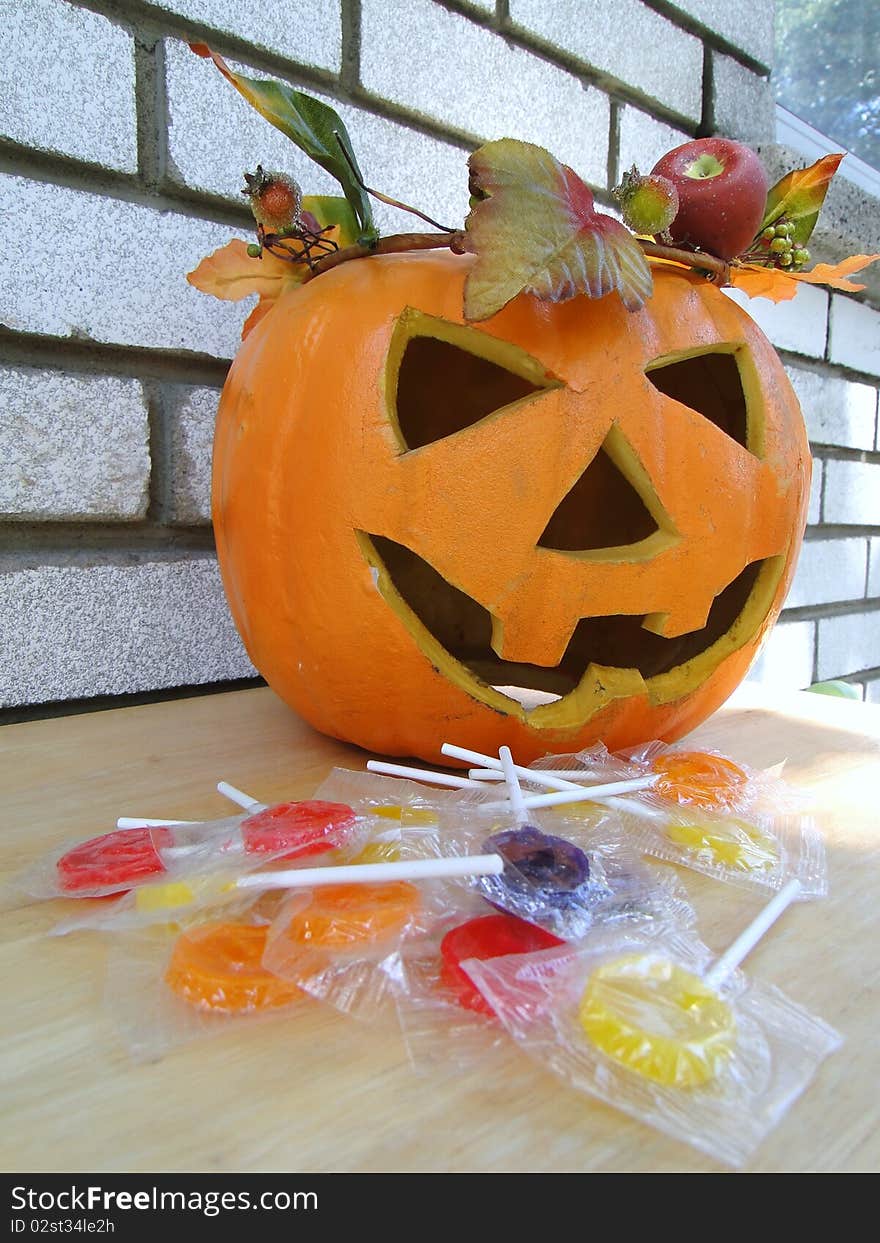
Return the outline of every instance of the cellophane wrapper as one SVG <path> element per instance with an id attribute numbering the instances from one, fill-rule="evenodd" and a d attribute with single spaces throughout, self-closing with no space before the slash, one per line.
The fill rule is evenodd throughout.
<path id="1" fill-rule="evenodd" d="M 394 836 L 435 832 L 440 820 L 441 810 L 454 807 L 461 791 L 442 788 L 432 788 L 412 780 L 363 771 L 334 768 L 315 793 L 314 798 L 347 803 L 360 815 L 371 819 L 374 836 L 381 833 L 387 841 Z"/>
<path id="2" fill-rule="evenodd" d="M 90 839 L 69 840 L 35 861 L 10 883 L 13 889 L 33 899 L 48 900 L 56 898 L 83 899 L 112 896 L 158 880 L 169 880 L 189 875 L 205 867 L 207 861 L 223 853 L 228 843 L 234 839 L 246 815 L 241 814 L 213 821 L 125 830 L 111 829 Z M 74 889 L 65 887 L 59 875 L 59 863 L 77 850 L 111 836 L 119 842 L 119 852 L 124 852 L 126 842 L 148 839 L 164 865 L 164 871 L 148 873 L 125 882 L 78 886 Z M 165 854 L 168 848 L 192 847 L 184 855 Z"/>
<path id="3" fill-rule="evenodd" d="M 479 894 L 494 907 L 531 922 L 565 941 L 578 941 L 597 925 L 651 920 L 663 926 L 691 927 L 696 917 L 683 887 L 670 869 L 644 863 L 630 843 L 615 811 L 594 804 L 586 821 L 564 825 L 541 812 L 529 816 L 530 824 L 552 837 L 561 837 L 583 851 L 589 863 L 589 879 L 557 905 L 539 890 L 534 890 L 514 865 L 507 863 L 502 875 L 466 878 L 450 883 Z M 511 813 L 485 810 L 486 797 L 466 791 L 451 810 L 442 810 L 437 833 L 408 836 L 401 845 L 402 857 L 414 858 L 474 855 L 494 850 L 490 839 L 519 827 Z"/>
<path id="4" fill-rule="evenodd" d="M 225 1013 L 221 1008 L 209 1009 L 185 1000 L 168 985 L 166 976 L 180 931 L 169 926 L 156 926 L 132 933 L 112 943 L 108 957 L 105 991 L 105 1004 L 112 1022 L 132 1059 L 137 1062 L 156 1061 L 179 1046 L 227 1032 L 231 1029 L 289 1018 L 301 1006 L 311 1004 L 307 996 L 298 989 L 285 1004 L 266 1008 L 252 1007 Z M 278 895 L 260 895 L 255 898 L 252 892 L 249 910 L 238 910 L 235 922 L 255 926 L 268 926 L 274 914 Z M 214 926 L 215 920 L 206 918 L 203 924 L 192 924 L 191 929 Z"/>
<path id="5" fill-rule="evenodd" d="M 649 789 L 611 800 L 608 804 L 618 813 L 621 826 L 635 851 L 703 873 L 721 882 L 762 893 L 778 891 L 793 877 L 800 883 L 799 901 L 827 895 L 827 865 L 824 843 L 805 796 L 773 773 L 753 769 L 736 761 L 746 777 L 725 810 L 711 810 L 670 800 Z M 582 769 L 599 782 L 649 775 L 653 759 L 677 751 L 664 743 L 653 742 L 625 753 L 611 754 L 600 744 L 574 755 L 549 757 L 532 766 L 545 771 Z M 573 833 L 575 825 L 594 814 L 587 802 L 554 807 L 559 833 Z"/>
<path id="6" fill-rule="evenodd" d="M 353 1018 L 367 1022 L 396 1021 L 391 982 L 400 946 L 420 942 L 455 919 L 453 904 L 461 894 L 444 883 L 382 883 L 338 887 L 345 892 L 340 903 L 330 891 L 337 887 L 294 893 L 283 900 L 271 925 L 263 961 L 267 968 L 281 978 L 293 982 L 306 993 Z"/>
<path id="7" fill-rule="evenodd" d="M 714 1072 L 701 1084 L 677 1087 L 654 1081 L 603 1052 L 587 1035 L 579 1017 L 583 997 L 597 970 L 628 956 L 644 956 L 648 964 L 671 964 L 700 977 L 711 962 L 711 953 L 701 942 L 683 933 L 649 938 L 632 929 L 598 930 L 586 944 L 484 961 L 468 960 L 463 967 L 522 1049 L 573 1088 L 594 1097 L 731 1166 L 743 1166 L 813 1078 L 824 1058 L 839 1048 L 843 1040 L 835 1030 L 772 987 L 750 980 L 738 971 L 727 979 L 717 995 L 732 1011 L 735 1027 L 727 1056 L 713 1057 Z M 650 1020 L 653 1031 L 666 1029 L 662 1010 Z"/>

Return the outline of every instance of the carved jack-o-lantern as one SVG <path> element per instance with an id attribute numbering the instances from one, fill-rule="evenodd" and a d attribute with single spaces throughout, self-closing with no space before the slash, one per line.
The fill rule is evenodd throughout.
<path id="1" fill-rule="evenodd" d="M 215 444 L 214 507 L 220 565 L 231 607 L 249 654 L 272 687 L 318 729 L 381 752 L 437 758 L 444 738 L 490 752 L 506 742 L 522 760 L 604 739 L 612 748 L 653 737 L 679 737 L 715 709 L 741 680 L 781 606 L 796 561 L 808 500 L 809 455 L 800 411 L 777 356 L 750 318 L 704 279 L 670 267 L 656 267 L 654 296 L 641 312 L 627 313 L 616 296 L 551 305 L 523 295 L 478 328 L 462 321 L 462 285 L 469 261 L 444 253 L 349 262 L 284 298 L 248 337 L 231 371 L 221 403 Z"/>

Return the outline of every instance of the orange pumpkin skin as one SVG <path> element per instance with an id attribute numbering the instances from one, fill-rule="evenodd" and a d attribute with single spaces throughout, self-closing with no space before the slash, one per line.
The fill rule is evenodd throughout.
<path id="1" fill-rule="evenodd" d="M 506 743 L 521 762 L 603 740 L 612 749 L 652 738 L 677 739 L 713 712 L 741 682 L 781 607 L 795 567 L 809 499 L 810 458 L 800 409 L 774 350 L 749 316 L 705 280 L 679 269 L 655 266 L 655 293 L 643 311 L 628 314 L 614 295 L 553 305 L 521 295 L 488 322 L 462 327 L 462 289 L 470 260 L 443 252 L 351 261 L 284 297 L 247 337 L 231 369 L 220 404 L 214 448 L 214 521 L 221 572 L 233 616 L 253 663 L 279 695 L 320 731 L 375 751 L 438 760 L 444 739 L 490 753 Z M 530 712 L 479 678 L 435 638 L 406 601 L 378 550 L 392 545 L 408 550 L 492 617 L 492 644 L 508 675 L 517 663 L 553 671 L 582 617 L 641 618 L 646 643 L 692 635 L 686 660 L 654 673 L 590 661 L 574 693 Z M 426 327 L 496 359 L 535 360 L 548 387 L 422 446 L 409 448 L 394 410 L 401 334 Z M 602 448 L 612 450 L 658 522 L 655 538 L 583 552 L 537 545 L 555 509 Z M 745 392 L 748 433 L 740 445 L 715 423 L 656 387 L 657 367 L 705 353 L 733 355 Z M 753 562 L 762 566 L 742 608 L 719 636 L 699 637 L 713 600 Z M 602 642 L 614 644 L 615 622 Z"/>

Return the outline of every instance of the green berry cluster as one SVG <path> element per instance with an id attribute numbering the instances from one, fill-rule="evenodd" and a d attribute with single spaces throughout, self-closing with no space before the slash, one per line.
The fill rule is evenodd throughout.
<path id="1" fill-rule="evenodd" d="M 783 219 L 763 229 L 753 243 L 752 256 L 772 266 L 784 269 L 799 270 L 811 259 L 809 250 L 794 240 L 795 226 L 793 222 Z"/>

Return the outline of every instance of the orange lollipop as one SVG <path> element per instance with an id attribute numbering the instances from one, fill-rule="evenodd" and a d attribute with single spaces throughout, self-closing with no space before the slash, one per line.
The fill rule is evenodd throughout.
<path id="1" fill-rule="evenodd" d="M 658 794 L 675 802 L 704 809 L 725 811 L 734 809 L 741 797 L 748 779 L 746 773 L 731 761 L 719 755 L 697 752 L 669 752 L 656 758 L 650 767 L 659 776 L 654 788 Z"/>
<path id="2" fill-rule="evenodd" d="M 345 884 L 322 887 L 316 891 L 308 905 L 294 915 L 286 931 L 287 938 L 298 946 L 338 950 L 354 948 L 365 942 L 378 942 L 389 938 L 402 929 L 419 908 L 419 893 L 415 886 L 406 882 L 392 882 L 381 884 Z"/>
<path id="3" fill-rule="evenodd" d="M 177 940 L 165 976 L 166 983 L 179 996 L 197 1009 L 226 1014 L 241 1014 L 259 1010 L 270 1010 L 289 1004 L 301 995 L 300 990 L 289 982 L 278 978 L 261 965 L 268 931 L 267 927 L 232 923 L 212 923 L 184 932 Z"/>

